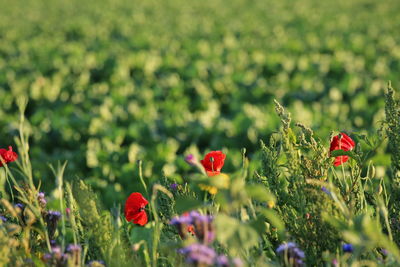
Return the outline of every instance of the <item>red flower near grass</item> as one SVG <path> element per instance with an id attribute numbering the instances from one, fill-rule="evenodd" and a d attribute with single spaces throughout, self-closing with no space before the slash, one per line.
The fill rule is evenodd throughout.
<path id="1" fill-rule="evenodd" d="M 202 161 L 201 159 L 201 163 L 206 171 L 206 172 L 208 176 L 212 176 L 220 174 L 220 172 L 224 164 L 224 161 L 226 157 L 226 155 L 220 151 L 212 151 L 207 154 L 206 155 Z"/>
<path id="2" fill-rule="evenodd" d="M 144 209 L 148 202 L 142 195 L 143 194 L 135 192 L 130 195 L 126 201 L 125 206 L 124 212 L 126 220 L 142 226 L 146 224 L 148 221 L 147 215 Z"/>
<path id="3" fill-rule="evenodd" d="M 4 162 L 7 164 L 14 161 L 18 159 L 18 154 L 13 151 L 11 146 L 9 146 L 9 150 L 4 149 L 0 149 L 0 155 Z M 0 167 L 4 166 L 3 165 L 3 163 L 0 159 Z"/>
<path id="4" fill-rule="evenodd" d="M 330 145 L 330 152 L 337 150 L 341 150 L 348 151 L 352 150 L 355 146 L 355 142 L 347 135 L 345 133 L 341 133 L 338 135 L 333 137 L 333 138 Z M 346 155 L 335 157 L 334 166 L 339 166 L 343 163 L 347 161 L 348 161 L 349 158 L 347 155 Z"/>

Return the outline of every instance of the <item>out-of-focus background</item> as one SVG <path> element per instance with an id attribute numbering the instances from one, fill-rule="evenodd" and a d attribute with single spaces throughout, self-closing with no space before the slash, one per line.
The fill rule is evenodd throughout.
<path id="1" fill-rule="evenodd" d="M 18 103 L 29 100 L 26 114 L 31 130 L 31 153 L 36 179 L 42 179 L 42 189 L 51 188 L 55 181 L 46 163 L 68 160 L 66 179 L 85 178 L 101 195 L 106 206 L 124 200 L 137 184 L 137 160 L 143 160 L 145 179 L 156 179 L 163 176 L 179 182 L 190 170 L 182 158 L 187 152 L 199 156 L 209 150 L 223 149 L 229 156 L 224 171 L 233 171 L 241 165 L 240 148 L 245 147 L 250 157 L 256 157 L 260 139 L 267 139 L 280 125 L 274 110 L 273 99 L 277 99 L 292 112 L 292 118 L 313 128 L 328 147 L 330 131 L 374 132 L 384 116 L 384 90 L 389 79 L 395 88 L 400 88 L 400 0 L 347 0 L 331 1 L 310 0 L 292 1 L 206 0 L 198 1 L 176 0 L 159 1 L 93 0 L 44 1 L 0 0 L 0 147 L 7 147 L 18 132 Z M 389 164 L 383 153 L 374 160 L 376 164 Z"/>

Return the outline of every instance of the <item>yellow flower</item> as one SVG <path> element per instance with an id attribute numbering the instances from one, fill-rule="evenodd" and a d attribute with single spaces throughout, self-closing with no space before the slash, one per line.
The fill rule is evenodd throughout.
<path id="1" fill-rule="evenodd" d="M 200 184 L 199 185 L 200 189 L 202 189 L 204 191 L 208 191 L 209 193 L 214 195 L 215 194 L 219 191 L 218 190 L 216 187 L 208 185 Z"/>
<path id="2" fill-rule="evenodd" d="M 218 189 L 225 189 L 229 187 L 229 177 L 227 174 L 221 173 L 220 174 L 210 177 L 212 185 L 199 184 L 199 188 L 202 190 L 207 191 L 211 194 L 215 195 L 218 191 Z"/>
<path id="3" fill-rule="evenodd" d="M 267 203 L 267 206 L 270 208 L 274 208 L 275 206 L 275 202 L 271 200 L 270 199 Z"/>

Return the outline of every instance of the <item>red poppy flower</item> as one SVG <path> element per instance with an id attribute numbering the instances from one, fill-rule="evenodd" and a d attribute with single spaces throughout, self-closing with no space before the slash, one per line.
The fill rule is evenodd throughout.
<path id="1" fill-rule="evenodd" d="M 330 151 L 339 150 L 349 151 L 353 149 L 355 147 L 355 143 L 349 136 L 344 133 L 341 133 L 340 135 L 334 136 L 331 142 L 330 147 Z M 349 157 L 346 155 L 342 156 L 335 157 L 334 166 L 339 166 L 343 163 L 347 161 L 348 161 Z"/>
<path id="2" fill-rule="evenodd" d="M 4 149 L 0 149 L 0 156 L 1 156 L 3 160 L 6 164 L 14 161 L 18 159 L 18 154 L 13 151 L 11 146 L 9 146 L 9 150 Z M 2 161 L 0 159 L 0 167 L 4 166 L 3 165 Z"/>
<path id="3" fill-rule="evenodd" d="M 212 176 L 220 174 L 220 172 L 224 164 L 224 161 L 226 157 L 226 155 L 220 151 L 212 151 L 207 154 L 206 155 L 202 161 L 201 159 L 201 163 L 206 171 L 206 172 L 208 176 Z"/>
<path id="4" fill-rule="evenodd" d="M 148 201 L 143 197 L 141 193 L 139 193 L 135 192 L 130 195 L 126 201 L 125 205 L 125 209 L 124 212 L 126 220 L 142 226 L 146 224 L 148 221 L 147 215 L 144 209 L 144 208 L 148 203 Z"/>

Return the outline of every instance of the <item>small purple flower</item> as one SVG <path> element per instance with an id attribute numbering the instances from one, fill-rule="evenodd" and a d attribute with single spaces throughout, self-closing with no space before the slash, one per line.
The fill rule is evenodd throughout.
<path id="1" fill-rule="evenodd" d="M 61 217 L 61 213 L 58 211 L 54 211 L 50 210 L 50 212 L 49 210 L 46 216 L 46 219 L 50 221 L 58 221 Z"/>
<path id="2" fill-rule="evenodd" d="M 3 223 L 7 222 L 8 219 L 2 215 L 0 215 L 0 219 L 1 219 Z"/>
<path id="3" fill-rule="evenodd" d="M 216 254 L 214 250 L 206 245 L 195 243 L 179 250 L 177 251 L 180 253 L 186 256 L 186 262 L 189 263 L 197 265 L 203 265 L 208 266 L 213 265 L 216 257 Z"/>
<path id="4" fill-rule="evenodd" d="M 297 247 L 296 243 L 292 242 L 287 242 L 289 243 L 284 243 L 279 246 L 276 250 L 277 253 L 281 253 L 285 251 L 286 250 L 292 249 Z"/>
<path id="5" fill-rule="evenodd" d="M 293 266 L 304 266 L 304 264 L 303 260 L 305 256 L 304 252 L 298 248 L 296 243 L 292 242 L 287 242 L 289 243 L 284 243 L 279 246 L 276 250 L 277 253 L 281 255 L 284 259 L 285 262 L 291 262 L 296 265 Z"/>
<path id="6" fill-rule="evenodd" d="M 192 218 L 188 215 L 186 214 L 179 217 L 174 217 L 170 222 L 170 224 L 175 226 L 178 230 L 178 232 L 180 236 L 182 239 L 186 239 L 186 238 L 188 234 L 188 226 L 189 228 L 192 224 Z"/>
<path id="7" fill-rule="evenodd" d="M 46 206 L 47 202 L 47 200 L 45 198 L 45 193 L 43 192 L 39 192 L 37 196 L 38 201 L 40 206 L 43 208 Z"/>
<path id="8" fill-rule="evenodd" d="M 222 267 L 229 267 L 229 260 L 227 256 L 225 255 L 220 255 L 216 258 L 216 262 L 217 266 Z"/>
<path id="9" fill-rule="evenodd" d="M 56 240 L 50 240 L 50 243 L 51 247 L 55 247 L 57 245 Z"/>
<path id="10" fill-rule="evenodd" d="M 170 189 L 173 191 L 176 191 L 178 187 L 178 184 L 176 183 L 174 183 L 170 185 Z"/>
<path id="11" fill-rule="evenodd" d="M 65 266 L 67 263 L 68 259 L 68 255 L 63 253 L 60 247 L 61 246 L 52 246 L 51 251 L 51 253 L 46 253 L 48 254 L 43 255 L 42 260 L 52 266 Z"/>
<path id="12" fill-rule="evenodd" d="M 380 251 L 383 256 L 387 256 L 389 254 L 388 250 L 382 248 L 381 250 L 380 248 Z"/>
<path id="13" fill-rule="evenodd" d="M 75 266 L 78 266 L 80 263 L 81 255 L 81 251 L 82 249 L 80 245 L 76 244 L 71 244 L 67 247 L 67 251 L 70 255 L 70 261 L 74 263 Z"/>
<path id="14" fill-rule="evenodd" d="M 332 260 L 332 265 L 334 266 L 338 266 L 338 260 L 336 258 Z"/>
<path id="15" fill-rule="evenodd" d="M 49 262 L 52 258 L 52 254 L 48 253 L 47 253 L 42 256 L 42 260 L 45 262 Z"/>
<path id="16" fill-rule="evenodd" d="M 331 192 L 324 186 L 322 186 L 321 190 L 327 194 L 329 196 L 331 196 Z"/>
<path id="17" fill-rule="evenodd" d="M 202 242 L 204 242 L 207 244 L 212 243 L 215 238 L 215 234 L 214 227 L 212 223 L 213 219 L 213 217 L 209 215 L 202 215 L 195 211 L 188 213 L 192 220 L 192 223 L 194 227 L 196 237 Z"/>
<path id="18" fill-rule="evenodd" d="M 57 255 L 60 254 L 61 254 L 61 250 L 60 246 L 56 246 L 52 247 L 52 253 Z"/>
<path id="19" fill-rule="evenodd" d="M 82 249 L 80 245 L 78 244 L 70 244 L 69 246 L 68 244 L 67 251 L 68 252 L 72 252 L 79 251 L 79 253 Z"/>
<path id="20" fill-rule="evenodd" d="M 190 216 L 181 216 L 179 217 L 173 217 L 175 218 L 171 219 L 170 224 L 173 225 L 178 226 L 182 224 L 187 224 L 185 225 L 192 224 L 192 220 Z"/>
<path id="21" fill-rule="evenodd" d="M 185 157 L 185 161 L 190 165 L 195 166 L 197 162 L 197 160 L 193 154 L 189 154 Z"/>
<path id="22" fill-rule="evenodd" d="M 343 252 L 348 253 L 352 253 L 354 249 L 353 245 L 352 244 L 348 244 L 346 243 L 342 245 L 342 248 Z"/>
<path id="23" fill-rule="evenodd" d="M 20 209 L 22 211 L 24 209 L 24 205 L 20 203 L 16 203 L 18 204 L 15 204 L 15 207 Z"/>

